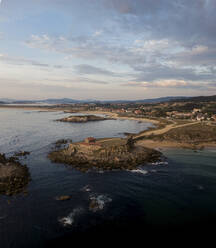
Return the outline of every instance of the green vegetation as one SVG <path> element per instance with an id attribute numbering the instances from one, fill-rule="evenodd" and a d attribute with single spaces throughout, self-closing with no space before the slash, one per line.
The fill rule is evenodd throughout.
<path id="1" fill-rule="evenodd" d="M 172 141 L 182 143 L 193 143 L 198 144 L 206 142 L 216 142 L 216 126 L 206 125 L 208 124 L 203 123 L 199 123 L 197 124 L 183 127 L 175 128 L 171 130 L 166 133 L 152 137 L 155 140 L 159 140 L 164 141 L 164 140 L 168 141 Z"/>

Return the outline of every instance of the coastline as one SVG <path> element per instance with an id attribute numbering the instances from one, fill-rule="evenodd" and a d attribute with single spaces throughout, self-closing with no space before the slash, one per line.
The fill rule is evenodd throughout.
<path id="1" fill-rule="evenodd" d="M 146 118 L 126 117 L 122 117 L 120 116 L 116 113 L 109 112 L 103 111 L 82 111 L 82 113 L 87 114 L 91 113 L 92 114 L 102 114 L 107 115 L 111 118 L 119 119 L 124 120 L 132 120 L 144 122 L 149 122 L 154 124 L 158 124 L 159 122 L 160 121 Z"/>
<path id="2" fill-rule="evenodd" d="M 211 148 L 216 148 L 216 143 L 206 142 L 200 143 L 197 145 L 195 145 L 187 143 L 182 142 L 182 143 L 175 142 L 171 141 L 161 141 L 145 140 L 144 140 L 137 141 L 137 143 L 142 146 L 154 149 L 173 148 L 189 149 L 196 150 L 200 150 L 206 148 L 204 149 Z"/>
<path id="3" fill-rule="evenodd" d="M 191 122 L 186 124 L 182 124 L 178 125 L 177 123 L 167 124 L 161 128 L 159 125 L 161 120 L 155 120 L 146 118 L 126 117 L 122 117 L 115 113 L 104 111 L 78 111 L 74 113 L 106 115 L 111 118 L 115 119 L 126 120 L 131 120 L 144 122 L 148 122 L 156 125 L 156 127 L 152 129 L 148 129 L 132 135 L 134 139 L 137 139 L 136 144 L 152 149 L 171 148 L 197 149 L 208 148 L 208 147 L 215 148 L 216 146 L 216 142 L 200 142 L 197 144 L 188 143 L 184 142 L 164 141 L 157 141 L 149 139 L 146 139 L 147 136 L 152 135 L 158 135 L 163 134 L 169 131 L 174 129 L 194 125 L 199 123 L 197 122 Z M 32 110 L 36 110 L 42 112 L 49 112 L 66 111 L 67 109 L 61 106 L 50 106 L 52 107 L 46 106 L 26 106 L 22 105 L 18 106 L 0 105 L 0 109 L 15 109 Z M 70 110 L 68 110 L 68 114 L 70 114 Z M 114 138 L 108 138 L 111 139 L 116 139 Z"/>
<path id="4" fill-rule="evenodd" d="M 132 120 L 145 122 L 149 122 L 154 124 L 158 124 L 159 122 L 160 121 L 146 118 L 126 117 L 122 117 L 115 113 L 103 111 L 81 111 L 71 112 L 68 110 L 68 112 L 64 112 L 70 114 L 76 113 L 91 114 L 102 114 L 107 115 L 111 118 L 126 120 Z M 61 106 L 57 107 L 57 106 L 52 107 L 46 106 L 29 106 L 19 105 L 21 106 L 15 105 L 0 105 L 0 109 L 14 109 L 33 110 L 37 110 L 43 112 L 50 112 L 65 111 L 67 110 L 66 108 Z"/>

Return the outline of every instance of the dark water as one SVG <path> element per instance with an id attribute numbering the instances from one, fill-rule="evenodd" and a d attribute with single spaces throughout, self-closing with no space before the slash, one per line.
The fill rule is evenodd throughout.
<path id="1" fill-rule="evenodd" d="M 53 120 L 69 115 L 58 112 L 44 113 L 34 111 L 12 110 L 0 110 L 0 152 L 4 152 L 10 155 L 14 152 L 20 150 L 31 151 L 31 155 L 22 162 L 27 164 L 31 172 L 32 180 L 28 187 L 28 195 L 19 195 L 11 198 L 4 196 L 0 196 L 0 247 L 45 247 L 64 246 L 67 242 L 67 247 L 73 246 L 75 240 L 92 239 L 96 240 L 101 236 L 106 242 L 112 241 L 114 237 L 126 240 L 129 236 L 135 239 L 146 239 L 150 237 L 165 236 L 176 231 L 180 236 L 183 231 L 190 235 L 195 230 L 199 233 L 204 233 L 216 219 L 216 150 L 212 149 L 196 152 L 185 150 L 176 150 L 172 149 L 163 151 L 167 157 L 168 165 L 146 165 L 142 170 L 135 172 L 124 171 L 100 173 L 92 172 L 84 174 L 64 165 L 50 163 L 46 156 L 52 147 L 53 142 L 61 138 L 69 138 L 75 141 L 81 140 L 87 136 L 106 137 L 123 136 L 122 132 L 138 132 L 152 125 L 125 120 L 113 120 L 81 124 L 54 122 Z M 88 209 L 91 196 L 101 201 L 101 210 L 93 212 Z M 55 197 L 60 195 L 71 195 L 71 200 L 63 202 L 56 201 Z"/>

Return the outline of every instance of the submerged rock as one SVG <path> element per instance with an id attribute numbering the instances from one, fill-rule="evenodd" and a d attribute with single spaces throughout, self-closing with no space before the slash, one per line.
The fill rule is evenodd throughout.
<path id="1" fill-rule="evenodd" d="M 9 195 L 13 195 L 24 191 L 25 188 L 30 180 L 30 176 L 29 171 L 26 165 L 21 165 L 14 157 L 8 158 L 6 158 L 4 154 L 0 154 L 0 194 Z"/>
<path id="2" fill-rule="evenodd" d="M 71 199 L 71 196 L 67 195 L 63 195 L 65 196 L 59 196 L 55 198 L 57 201 L 66 201 Z"/>
<path id="3" fill-rule="evenodd" d="M 93 212 L 95 212 L 103 210 L 106 204 L 112 201 L 113 200 L 105 195 L 93 195 L 91 196 L 90 197 L 89 210 Z"/>

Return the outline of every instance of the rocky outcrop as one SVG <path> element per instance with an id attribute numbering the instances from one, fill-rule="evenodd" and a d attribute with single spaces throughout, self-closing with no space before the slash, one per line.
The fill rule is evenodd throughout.
<path id="1" fill-rule="evenodd" d="M 0 194 L 9 195 L 13 195 L 19 193 L 23 191 L 27 185 L 30 179 L 30 175 L 27 166 L 23 165 L 20 164 L 14 157 L 8 158 L 6 158 L 4 154 L 0 154 Z"/>
<path id="2" fill-rule="evenodd" d="M 128 139 L 115 138 L 111 139 L 105 139 L 97 141 L 91 145 L 84 142 L 76 143 L 70 143 L 67 148 L 54 151 L 49 154 L 49 158 L 54 162 L 68 164 L 82 171 L 85 171 L 94 168 L 106 170 L 121 169 L 133 170 L 138 166 L 145 163 L 151 162 L 155 162 L 160 160 L 162 154 L 158 151 L 140 146 L 134 145 L 131 138 Z"/>
<path id="3" fill-rule="evenodd" d="M 17 152 L 13 155 L 16 157 L 25 157 L 31 154 L 30 153 L 29 151 L 20 151 L 18 152 Z"/>
<path id="4" fill-rule="evenodd" d="M 99 116 L 91 115 L 80 115 L 78 116 L 71 116 L 61 119 L 57 120 L 63 122 L 83 123 L 84 123 L 92 121 L 100 121 L 109 120 L 112 118 L 107 118 Z"/>

